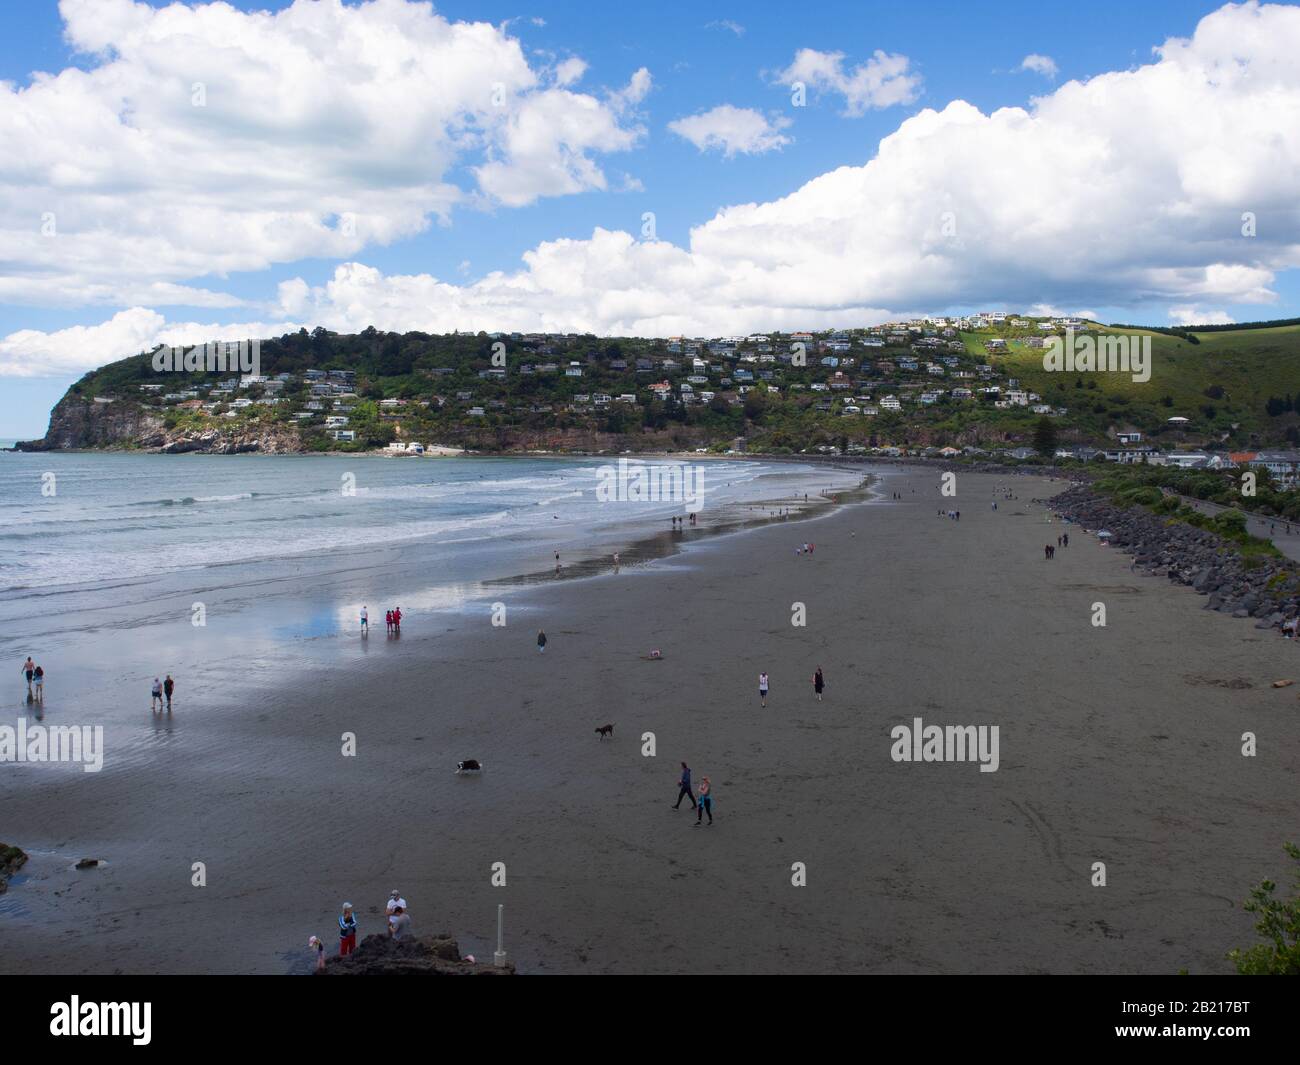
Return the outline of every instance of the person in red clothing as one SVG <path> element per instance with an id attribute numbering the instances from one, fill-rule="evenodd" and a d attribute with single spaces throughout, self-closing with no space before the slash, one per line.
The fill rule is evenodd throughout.
<path id="1" fill-rule="evenodd" d="M 394 631 L 400 631 L 401 614 L 400 607 L 393 610 Z"/>
<path id="2" fill-rule="evenodd" d="M 344 902 L 342 909 L 342 913 L 338 921 L 340 932 L 340 938 L 339 957 L 346 956 L 356 950 L 357 923 L 353 913 L 353 909 L 350 903 Z"/>
<path id="3" fill-rule="evenodd" d="M 389 610 L 385 612 L 386 628 L 387 633 L 391 634 L 393 630 L 393 610 Z"/>

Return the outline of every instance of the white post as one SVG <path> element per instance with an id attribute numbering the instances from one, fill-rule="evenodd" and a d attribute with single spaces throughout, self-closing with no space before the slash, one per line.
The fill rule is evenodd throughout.
<path id="1" fill-rule="evenodd" d="M 504 904 L 498 904 L 498 937 L 497 948 L 494 954 L 494 966 L 501 967 L 506 964 L 506 953 L 503 948 L 503 918 Z"/>

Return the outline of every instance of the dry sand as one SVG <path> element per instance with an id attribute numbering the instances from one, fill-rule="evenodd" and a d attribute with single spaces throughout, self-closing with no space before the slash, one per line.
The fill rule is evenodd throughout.
<path id="1" fill-rule="evenodd" d="M 1047 563 L 1041 548 L 1064 530 L 1026 502 L 1060 488 L 1040 479 L 959 473 L 957 499 L 940 499 L 935 470 L 892 471 L 881 488 L 904 497 L 703 541 L 679 555 L 592 579 L 502 586 L 508 624 L 493 628 L 488 603 L 436 633 L 408 632 L 391 658 L 381 636 L 340 639 L 336 668 L 285 690 L 258 676 L 239 689 L 247 704 L 218 767 L 187 756 L 181 715 L 172 741 L 124 771 L 42 778 L 38 786 L 5 789 L 0 838 L 34 851 L 27 876 L 4 896 L 0 972 L 306 972 L 308 934 L 333 937 L 337 904 L 353 901 L 363 934 L 378 930 L 389 889 L 405 893 L 418 932 L 450 931 L 467 951 L 491 954 L 497 902 L 506 903 L 507 950 L 523 972 L 1227 972 L 1226 950 L 1253 942 L 1252 919 L 1238 904 L 1261 877 L 1289 878 L 1282 842 L 1297 837 L 1300 688 L 1271 689 L 1274 678 L 1300 675 L 1300 646 L 1209 611 L 1194 592 L 1130 572 L 1127 558 L 1070 526 L 1072 544 Z M 928 724 L 999 725 L 1001 766 L 994 774 L 969 764 L 895 764 L 890 728 L 919 716 Z M 696 830 L 692 812 L 672 809 L 680 760 L 714 781 L 716 825 Z M 84 853 L 108 858 L 107 867 L 78 874 L 69 865 Z M 465 756 L 486 764 L 476 779 L 451 774 Z M 192 861 L 207 862 L 208 887 L 190 887 Z M 358 734 L 358 757 L 339 756 L 342 732 Z M 1021 498 L 988 508 L 999 480 Z M 767 710 L 758 707 L 758 672 L 772 677 Z M 825 669 L 826 701 L 814 700 L 811 675 Z M 1258 735 L 1258 757 L 1241 756 L 1244 731 Z M 791 886 L 793 862 L 807 863 L 807 887 Z M 1092 603 L 1106 603 L 1108 626 L 1091 625 Z M 793 603 L 806 603 L 807 627 L 791 626 Z M 1107 887 L 1090 884 L 1095 861 L 1106 863 Z M 506 887 L 490 885 L 494 862 L 505 862 Z M 655 733 L 657 757 L 641 755 L 644 732 Z M 599 742 L 593 729 L 615 722 L 613 742 Z M 960 523 L 935 516 L 948 505 L 962 508 Z M 550 636 L 545 656 L 534 648 L 539 626 Z M 812 557 L 794 554 L 803 539 L 816 542 Z"/>

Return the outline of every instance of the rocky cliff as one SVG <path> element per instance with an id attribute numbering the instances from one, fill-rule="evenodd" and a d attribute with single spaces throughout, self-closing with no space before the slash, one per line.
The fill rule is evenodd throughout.
<path id="1" fill-rule="evenodd" d="M 17 449 L 25 451 L 114 448 L 157 451 L 167 453 L 200 452 L 222 454 L 260 452 L 276 454 L 303 451 L 301 435 L 294 427 L 262 425 L 253 428 L 224 426 L 217 420 L 201 429 L 168 429 L 162 415 L 129 400 L 88 399 L 70 392 L 54 408 L 46 435 L 41 440 L 20 442 Z"/>

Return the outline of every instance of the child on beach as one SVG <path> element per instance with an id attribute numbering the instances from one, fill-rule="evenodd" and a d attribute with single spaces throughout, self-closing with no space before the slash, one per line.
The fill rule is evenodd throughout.
<path id="1" fill-rule="evenodd" d="M 396 906 L 389 922 L 389 929 L 391 937 L 397 941 L 408 937 L 412 934 L 411 929 L 411 919 L 402 906 Z"/>
<path id="2" fill-rule="evenodd" d="M 769 689 L 768 673 L 764 672 L 760 672 L 759 677 L 759 691 L 762 708 L 766 708 L 766 701 Z"/>
<path id="3" fill-rule="evenodd" d="M 313 935 L 309 939 L 309 947 L 316 951 L 317 959 L 315 969 L 316 973 L 324 971 L 325 967 L 324 944 L 317 936 Z"/>
<path id="4" fill-rule="evenodd" d="M 356 949 L 357 924 L 351 903 L 346 901 L 342 907 L 342 912 L 338 920 L 340 934 L 339 957 L 346 956 Z"/>

